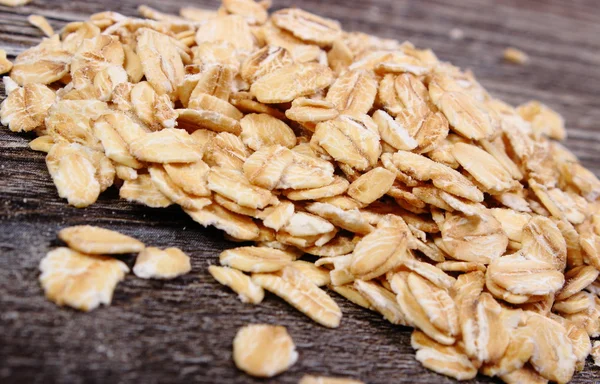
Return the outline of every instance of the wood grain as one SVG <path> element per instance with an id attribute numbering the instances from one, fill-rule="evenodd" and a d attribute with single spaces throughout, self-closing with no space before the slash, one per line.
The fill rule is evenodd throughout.
<path id="1" fill-rule="evenodd" d="M 94 206 L 81 210 L 70 207 L 58 196 L 45 168 L 43 155 L 27 149 L 30 134 L 12 134 L 2 127 L 0 137 L 0 381 L 4 383 L 104 383 L 109 382 L 296 383 L 304 373 L 350 376 L 372 383 L 451 383 L 455 381 L 424 370 L 414 359 L 408 329 L 391 326 L 378 315 L 358 308 L 335 296 L 345 314 L 340 329 L 331 330 L 318 326 L 270 294 L 261 306 L 242 305 L 228 289 L 217 284 L 207 273 L 206 266 L 214 262 L 220 251 L 231 246 L 217 230 L 201 228 L 178 209 L 153 210 L 120 201 L 114 187 L 105 193 Z M 433 48 L 440 58 L 471 69 L 492 93 L 515 105 L 536 97 L 562 113 L 566 118 L 569 137 L 566 143 L 596 174 L 600 175 L 600 23 L 600 12 L 595 1 L 531 0 L 421 0 L 303 1 L 275 0 L 274 9 L 295 5 L 342 21 L 344 28 L 413 42 L 419 46 Z M 57 245 L 56 232 L 62 227 L 79 224 L 95 224 L 119 230 L 154 246 L 179 246 L 192 256 L 193 273 L 169 282 L 143 280 L 130 276 L 117 287 L 112 306 L 86 314 L 59 308 L 45 299 L 37 281 L 39 261 L 49 249 Z M 231 360 L 231 342 L 239 326 L 260 322 L 287 325 L 301 355 L 298 363 L 288 372 L 272 380 L 254 380 L 236 371 Z M 36 0 L 21 8 L 0 7 L 0 44 L 11 56 L 40 41 L 41 33 L 26 22 L 30 13 L 45 15 L 56 29 L 68 22 L 108 9 L 135 16 L 138 0 L 76 1 Z M 503 62 L 500 55 L 507 45 L 525 50 L 532 58 L 529 66 L 518 66 Z M 149 0 L 145 2 L 164 11 L 176 12 L 184 4 L 217 8 L 217 1 L 169 1 Z M 574 376 L 574 383 L 599 382 L 600 370 L 588 362 L 585 371 Z M 448 34 L 453 27 L 464 31 L 463 40 L 452 40 Z M 472 383 L 496 382 L 479 375 Z"/>

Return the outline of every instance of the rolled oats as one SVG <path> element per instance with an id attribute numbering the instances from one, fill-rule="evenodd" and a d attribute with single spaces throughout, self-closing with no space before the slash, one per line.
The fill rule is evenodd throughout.
<path id="1" fill-rule="evenodd" d="M 296 136 L 290 127 L 280 120 L 268 114 L 248 114 L 242 118 L 240 122 L 241 128 L 241 132 L 240 136 L 245 145 L 256 152 L 259 148 L 275 145 L 280 145 L 289 148 L 293 148 L 296 144 Z"/>
<path id="2" fill-rule="evenodd" d="M 522 295 L 545 295 L 556 292 L 561 289 L 566 279 L 561 272 L 555 270 L 551 264 L 541 261 L 533 260 L 529 260 L 518 254 L 500 257 L 492 261 L 488 268 L 487 272 L 495 283 L 512 293 Z"/>
<path id="3" fill-rule="evenodd" d="M 483 202 L 483 193 L 471 182 L 461 174 L 453 169 L 429 159 L 424 156 L 404 151 L 398 151 L 392 157 L 392 162 L 400 170 L 415 179 L 422 181 L 432 181 L 434 185 L 438 188 L 460 197 L 476 202 Z"/>
<path id="4" fill-rule="evenodd" d="M 331 328 L 338 328 L 342 315 L 338 306 L 325 291 L 322 290 L 301 272 L 291 266 L 287 266 L 279 271 L 269 274 L 264 273 L 254 274 L 252 278 L 255 283 L 261 286 L 265 289 L 279 296 L 296 308 L 321 325 Z"/>
<path id="5" fill-rule="evenodd" d="M 530 123 L 532 128 L 535 133 L 543 134 L 555 139 L 560 140 L 565 139 L 566 135 L 563 118 L 557 113 L 545 105 L 537 101 L 531 101 L 527 103 L 519 106 L 515 109 L 522 118 Z"/>
<path id="6" fill-rule="evenodd" d="M 44 126 L 44 121 L 48 111 L 55 102 L 56 96 L 52 90 L 43 84 L 30 83 L 18 88 L 11 92 L 1 105 L 0 115 L 2 124 L 9 127 L 12 132 L 31 131 Z"/>
<path id="7" fill-rule="evenodd" d="M 243 62 L 240 69 L 240 74 L 243 79 L 249 83 L 275 70 L 293 63 L 293 60 L 289 51 L 282 47 L 271 45 L 267 45 L 254 53 Z"/>
<path id="8" fill-rule="evenodd" d="M 442 75 L 436 75 L 431 80 L 429 86 L 429 93 L 432 101 L 441 111 L 447 119 L 452 129 L 464 137 L 475 140 L 487 139 L 492 138 L 496 135 L 500 125 L 500 121 L 497 115 L 474 97 L 463 90 L 454 80 Z"/>
<path id="9" fill-rule="evenodd" d="M 521 65 L 526 64 L 529 62 L 529 56 L 524 52 L 516 48 L 512 47 L 507 47 L 503 52 L 503 58 L 508 61 L 512 63 Z"/>
<path id="10" fill-rule="evenodd" d="M 222 252 L 219 258 L 221 264 L 227 266 L 246 272 L 260 272 L 262 273 L 279 271 L 292 262 L 295 258 L 292 254 L 279 250 L 266 247 L 242 247 L 240 248 L 230 249 Z"/>
<path id="11" fill-rule="evenodd" d="M 184 130 L 172 128 L 168 128 L 160 131 L 146 134 L 130 143 L 129 148 L 133 156 L 142 161 L 161 163 L 191 163 L 196 162 L 202 159 L 202 155 L 198 148 L 194 139 Z"/>
<path id="12" fill-rule="evenodd" d="M 339 115 L 339 111 L 335 109 L 335 105 L 332 103 L 325 100 L 312 99 L 301 97 L 294 100 L 290 109 L 285 112 L 285 116 L 289 119 L 297 122 L 304 123 L 304 127 L 308 127 L 307 123 L 316 123 L 333 119 Z M 317 127 L 312 127 L 311 132 Z"/>
<path id="13" fill-rule="evenodd" d="M 320 287 L 328 285 L 331 281 L 329 271 L 323 268 L 315 266 L 313 263 L 306 261 L 300 260 L 296 260 L 291 263 L 292 267 L 300 271 L 307 277 L 316 285 Z"/>
<path id="14" fill-rule="evenodd" d="M 107 103 L 96 100 L 59 100 L 51 106 L 45 119 L 45 126 L 49 134 L 57 144 L 59 142 L 76 143 L 95 149 L 102 149 L 99 140 L 93 133 L 92 124 L 94 120 L 109 112 Z M 123 127 L 123 129 L 130 127 Z"/>
<path id="15" fill-rule="evenodd" d="M 278 27 L 271 23 L 266 23 L 260 30 L 261 37 L 262 37 L 267 45 L 279 46 L 288 50 L 296 62 L 304 63 L 316 60 L 321 54 L 321 49 L 316 45 L 307 43 L 296 37 L 291 33 Z"/>
<path id="16" fill-rule="evenodd" d="M 193 220 L 206 227 L 210 225 L 222 230 L 229 235 L 241 240 L 256 240 L 259 236 L 259 229 L 252 219 L 232 212 L 226 209 L 221 207 L 217 204 L 211 204 L 201 209 L 186 209 L 185 211 Z"/>
<path id="17" fill-rule="evenodd" d="M 260 377 L 273 377 L 289 369 L 298 360 L 298 355 L 293 341 L 285 327 L 262 324 L 251 324 L 239 329 L 233 341 L 233 359 L 236 366 L 241 370 L 253 376 Z"/>
<path id="18" fill-rule="evenodd" d="M 573 346 L 564 327 L 555 321 L 543 316 L 535 314 L 529 314 L 526 322 L 526 326 L 529 330 L 532 337 L 536 343 L 536 347 L 530 361 L 532 365 L 539 374 L 549 380 L 561 383 L 565 383 L 569 381 L 574 373 L 575 367 L 576 357 L 573 351 Z"/>
<path id="19" fill-rule="evenodd" d="M 171 180 L 175 184 L 185 192 L 192 195 L 203 197 L 207 197 L 211 194 L 208 185 L 208 177 L 210 169 L 208 165 L 201 160 L 193 163 L 172 163 L 164 164 L 164 169 Z"/>
<path id="20" fill-rule="evenodd" d="M 125 274 L 129 272 L 127 265 L 121 261 L 105 256 L 83 254 L 66 248 L 58 248 L 49 252 L 40 263 L 39 267 L 41 274 L 39 279 L 47 298 L 60 306 L 66 305 L 86 312 L 95 309 L 101 304 L 110 305 L 114 290 L 117 284 L 124 279 Z"/>
<path id="21" fill-rule="evenodd" d="M 492 364 L 486 364 L 483 368 L 483 373 L 490 376 L 502 376 L 523 368 L 533 354 L 535 346 L 533 339 L 525 327 L 519 327 L 511 332 L 509 344 L 508 345 L 503 356 L 498 360 Z"/>
<path id="22" fill-rule="evenodd" d="M 352 182 L 348 188 L 347 192 L 349 196 L 366 205 L 367 205 L 377 200 L 389 191 L 393 184 L 395 179 L 395 174 L 382 167 L 377 167 L 365 173 Z"/>
<path id="23" fill-rule="evenodd" d="M 376 283 L 371 281 L 355 280 L 354 283 L 354 288 L 368 301 L 369 306 L 384 316 L 384 318 L 393 324 L 404 325 L 408 325 L 405 315 L 397 302 L 393 293 Z"/>
<path id="24" fill-rule="evenodd" d="M 337 110 L 342 114 L 355 115 L 368 113 L 373 105 L 377 91 L 377 83 L 373 75 L 366 71 L 362 70 L 346 71 L 338 77 L 328 90 L 326 100 L 334 105 Z"/>
<path id="25" fill-rule="evenodd" d="M 151 207 L 181 206 L 193 221 L 222 229 L 229 241 L 254 241 L 254 245 L 222 252 L 222 267 L 210 266 L 211 275 L 238 293 L 243 301 L 258 303 L 269 289 L 324 326 L 338 327 L 342 315 L 338 306 L 319 286 L 326 286 L 358 305 L 379 312 L 392 323 L 418 327 L 411 341 L 423 366 L 458 379 L 472 379 L 478 371 L 511 383 L 567 382 L 592 350 L 588 337 L 600 334 L 600 305 L 598 275 L 600 268 L 600 181 L 557 141 L 567 136 L 563 117 L 536 100 L 515 108 L 491 96 L 469 72 L 439 60 L 431 50 L 355 32 L 343 32 L 339 23 L 295 8 L 281 9 L 268 16 L 269 1 L 225 0 L 218 11 L 182 8 L 178 17 L 141 5 L 143 20 L 105 11 L 66 25 L 58 36 L 43 19 L 32 15 L 29 20 L 52 36 L 18 55 L 12 65 L 0 50 L 0 72 L 12 72 L 3 78 L 7 97 L 0 108 L 0 120 L 13 131 L 34 131 L 38 136 L 29 147 L 47 153 L 46 164 L 60 196 L 78 208 L 95 203 L 100 193 L 116 182 L 121 198 Z M 78 240 L 61 233 L 74 250 L 60 249 L 51 257 L 54 277 L 43 271 L 42 284 L 51 300 L 86 310 L 110 301 L 113 289 L 128 269 L 116 260 L 81 253 L 141 252 L 133 272 L 146 277 L 173 277 L 190 269 L 190 260 L 180 250 L 148 248 L 117 235 L 96 230 Z M 262 360 L 266 351 L 233 357 L 248 373 L 269 377 L 286 369 L 295 359 L 288 342 L 276 360 Z"/>
<path id="26" fill-rule="evenodd" d="M 230 15 L 217 17 L 207 19 L 198 29 L 196 35 L 196 43 L 200 44 L 204 42 L 208 42 L 225 41 L 231 43 L 233 47 L 241 52 L 250 52 L 254 47 L 254 39 L 249 26 L 245 19 L 239 15 Z"/>
<path id="27" fill-rule="evenodd" d="M 293 63 L 275 70 L 257 79 L 252 85 L 250 90 L 257 100 L 264 103 L 276 103 L 289 102 L 298 97 L 310 95 L 329 86 L 333 81 L 333 74 L 329 67 L 316 63 L 309 63 L 305 64 Z"/>
<path id="28" fill-rule="evenodd" d="M 146 279 L 172 279 L 188 273 L 191 269 L 190 258 L 182 251 L 178 248 L 171 247 L 163 250 L 155 247 L 147 247 L 138 254 L 133 271 L 136 276 Z"/>
<path id="29" fill-rule="evenodd" d="M 119 191 L 119 196 L 127 201 L 136 202 L 154 208 L 164 208 L 169 206 L 174 202 L 161 192 L 152 180 L 151 176 L 146 174 L 141 174 L 130 180 L 125 180 Z"/>
<path id="30" fill-rule="evenodd" d="M 3 5 L 14 7 L 24 5 L 30 2 L 32 0 L 2 0 L 1 3 Z"/>
<path id="31" fill-rule="evenodd" d="M 291 8 L 287 9 L 283 9 L 272 14 L 272 22 L 277 26 L 290 32 L 299 39 L 322 46 L 329 46 L 336 40 L 341 33 L 341 28 L 338 22 L 333 20 L 327 19 L 296 8 Z"/>
<path id="32" fill-rule="evenodd" d="M 80 208 L 88 206 L 94 203 L 97 199 L 101 191 L 101 186 L 96 177 L 97 170 L 95 164 L 87 155 L 84 148 L 78 144 L 70 144 L 60 143 L 52 146 L 46 157 L 46 163 L 60 197 L 66 198 L 71 205 Z"/>
<path id="33" fill-rule="evenodd" d="M 38 15 L 30 15 L 27 19 L 29 23 L 38 28 L 48 37 L 51 37 L 55 33 L 52 27 L 44 16 Z"/>
<path id="34" fill-rule="evenodd" d="M 345 164 L 358 170 L 364 170 L 376 164 L 378 158 L 381 153 L 380 139 L 376 124 L 367 116 L 360 118 L 341 114 L 338 118 L 317 124 L 316 129 L 311 141 L 320 146 L 337 161 Z"/>
<path id="35" fill-rule="evenodd" d="M 453 346 L 444 346 L 428 338 L 424 333 L 415 330 L 412 334 L 411 339 L 412 347 L 417 350 L 416 355 L 416 359 L 427 368 L 432 370 L 438 373 L 452 377 L 458 380 L 466 380 L 473 379 L 477 373 L 477 369 L 469 359 L 468 356 L 457 347 Z"/>
<path id="36" fill-rule="evenodd" d="M 515 370 L 509 373 L 505 373 L 499 377 L 507 384 L 547 384 L 548 380 L 536 372 L 535 370 L 528 366 Z"/>
<path id="37" fill-rule="evenodd" d="M 211 200 L 207 198 L 191 195 L 187 193 L 175 183 L 172 180 L 163 167 L 159 165 L 151 165 L 148 169 L 152 181 L 157 189 L 170 200 L 180 205 L 185 209 L 195 210 L 199 210 L 211 204 Z"/>
<path id="38" fill-rule="evenodd" d="M 391 280 L 391 288 L 397 294 L 396 299 L 409 325 L 411 325 L 421 330 L 427 335 L 439 343 L 445 345 L 453 345 L 456 340 L 449 331 L 448 329 L 442 330 L 435 325 L 431 323 L 430 316 L 433 312 L 442 310 L 441 308 L 429 307 L 427 313 L 419 302 L 402 274 L 395 274 Z M 416 279 L 420 279 L 425 284 L 429 284 L 421 278 L 416 274 L 409 274 L 408 279 L 412 275 L 414 284 L 415 293 L 420 295 L 421 301 L 426 300 L 436 300 L 433 296 L 425 297 L 428 292 L 419 292 L 420 287 Z M 444 311 L 433 316 L 446 315 Z M 456 317 L 456 311 L 450 315 Z M 450 298 L 450 303 L 453 303 Z"/>
<path id="39" fill-rule="evenodd" d="M 165 95 L 159 96 L 149 82 L 141 82 L 133 86 L 130 93 L 131 103 L 136 114 L 140 119 L 144 123 L 153 131 L 161 130 L 163 128 L 175 128 L 175 121 L 178 116 L 172 106 L 170 99 Z"/>
<path id="40" fill-rule="evenodd" d="M 407 268 L 412 271 L 418 274 L 428 280 L 435 285 L 442 288 L 449 290 L 455 285 L 456 279 L 437 268 L 435 266 L 425 262 L 419 261 L 413 258 L 407 258 L 402 261 L 402 266 Z"/>
<path id="41" fill-rule="evenodd" d="M 350 270 L 352 274 L 364 280 L 369 280 L 382 275 L 388 272 L 400 263 L 407 249 L 409 234 L 399 225 L 392 218 L 382 220 L 374 231 L 364 237 L 357 243 L 352 255 L 352 262 L 350 266 Z"/>
<path id="42" fill-rule="evenodd" d="M 239 137 L 227 132 L 223 132 L 209 138 L 211 139 L 205 145 L 201 145 L 204 149 L 204 161 L 210 166 L 216 166 L 228 169 L 241 170 L 249 154 L 248 150 Z M 198 144 L 198 136 L 194 139 Z"/>
<path id="43" fill-rule="evenodd" d="M 182 82 L 184 75 L 184 64 L 178 51 L 172 43 L 172 39 L 168 36 L 148 28 L 143 28 L 138 31 L 136 52 L 140 59 L 145 77 L 152 85 L 159 95 L 166 94 L 172 95 L 176 90 L 178 85 Z"/>
<path id="44" fill-rule="evenodd" d="M 505 253 L 508 243 L 508 237 L 504 232 L 500 223 L 491 214 L 469 216 L 460 214 L 452 214 L 448 213 L 444 222 L 440 228 L 442 236 L 441 239 L 444 249 L 453 259 L 464 261 L 472 261 L 487 264 Z"/>
<path id="45" fill-rule="evenodd" d="M 29 143 L 29 146 L 32 150 L 37 151 L 48 153 L 54 143 L 53 139 L 48 135 L 43 135 L 33 140 Z"/>
<path id="46" fill-rule="evenodd" d="M 207 185 L 210 190 L 223 196 L 233 201 L 242 206 L 250 208 L 259 209 L 265 208 L 272 201 L 273 197 L 270 191 L 253 185 L 245 178 L 244 174 L 238 171 L 220 167 L 212 167 L 208 174 Z"/>
<path id="47" fill-rule="evenodd" d="M 7 55 L 5 50 L 1 49 L 0 50 L 0 74 L 4 74 L 9 72 L 13 67 L 13 63 L 7 59 Z M 7 93 L 11 93 L 9 92 L 7 91 Z"/>
<path id="48" fill-rule="evenodd" d="M 63 49 L 57 35 L 43 40 L 41 44 L 35 47 L 29 49 L 19 54 L 14 61 L 11 73 L 11 78 L 21 85 L 32 83 L 43 84 L 49 84 L 62 78 L 69 72 L 71 58 L 71 54 Z"/>
<path id="49" fill-rule="evenodd" d="M 558 301 L 566 299 L 581 291 L 594 282 L 597 278 L 600 272 L 592 266 L 579 266 L 567 271 L 564 276 L 565 283 L 561 290 L 557 294 L 555 298 Z"/>
<path id="50" fill-rule="evenodd" d="M 501 192 L 515 188 L 519 183 L 512 179 L 510 174 L 494 157 L 483 150 L 473 145 L 459 142 L 453 145 L 452 153 L 454 157 L 466 171 L 478 181 L 482 186 L 488 190 L 496 192 Z"/>
<path id="51" fill-rule="evenodd" d="M 238 270 L 227 267 L 220 267 L 212 265 L 208 269 L 209 273 L 220 283 L 229 287 L 238 294 L 239 299 L 244 303 L 260 304 L 264 297 L 264 290 L 252 282 L 251 278 Z"/>
<path id="52" fill-rule="evenodd" d="M 104 228 L 91 226 L 77 226 L 65 228 L 58 232 L 58 237 L 67 244 L 70 248 L 76 251 L 87 254 L 110 254 L 137 253 L 142 251 L 145 247 L 143 243 L 131 237 Z"/>

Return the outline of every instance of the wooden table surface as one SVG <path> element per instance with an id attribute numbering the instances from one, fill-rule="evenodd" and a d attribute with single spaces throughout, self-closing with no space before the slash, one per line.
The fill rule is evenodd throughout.
<path id="1" fill-rule="evenodd" d="M 44 165 L 44 154 L 27 149 L 30 134 L 12 134 L 3 126 L 0 130 L 0 383 L 107 382 L 161 383 L 178 382 L 229 383 L 296 383 L 304 373 L 349 376 L 371 383 L 452 383 L 451 379 L 426 371 L 413 357 L 409 329 L 391 325 L 375 313 L 358 308 L 333 293 L 344 314 L 340 328 L 332 330 L 321 327 L 270 294 L 260 306 L 242 305 L 231 291 L 215 282 L 207 272 L 207 265 L 214 263 L 220 251 L 232 246 L 217 230 L 201 228 L 177 208 L 155 210 L 119 201 L 117 189 L 111 188 L 91 208 L 75 209 L 59 198 Z M 600 10 L 596 0 L 418 0 L 304 1 L 274 0 L 274 9 L 296 5 L 319 14 L 341 20 L 344 28 L 409 41 L 419 46 L 433 48 L 440 58 L 471 69 L 492 93 L 515 105 L 535 97 L 565 115 L 569 138 L 566 143 L 596 174 L 600 176 Z M 112 305 L 87 314 L 59 308 L 45 299 L 38 283 L 38 263 L 48 250 L 57 245 L 56 232 L 64 226 L 93 223 L 136 236 L 149 245 L 180 247 L 192 256 L 193 273 L 168 282 L 141 280 L 131 275 L 117 287 Z M 301 358 L 288 372 L 272 380 L 254 380 L 236 370 L 231 359 L 231 343 L 237 329 L 244 324 L 259 322 L 285 324 L 295 341 Z M 0 46 L 12 56 L 40 41 L 41 34 L 25 20 L 30 13 L 45 15 L 56 29 L 67 23 L 107 9 L 134 16 L 141 0 L 77 1 L 36 0 L 21 8 L 0 7 Z M 217 8 L 217 1 L 147 0 L 147 4 L 162 10 L 176 12 L 183 4 Z M 502 50 L 509 46 L 520 47 L 532 57 L 529 66 L 517 66 L 502 61 Z M 574 383 L 600 382 L 600 370 L 588 363 L 584 372 L 575 375 Z M 452 28 L 461 29 L 465 36 L 459 41 L 449 38 Z M 496 382 L 480 375 L 474 382 Z"/>

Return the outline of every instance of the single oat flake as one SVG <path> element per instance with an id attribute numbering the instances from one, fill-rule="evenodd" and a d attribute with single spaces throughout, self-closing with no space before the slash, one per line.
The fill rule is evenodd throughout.
<path id="1" fill-rule="evenodd" d="M 220 283 L 229 287 L 238 294 L 239 300 L 245 303 L 259 304 L 264 299 L 264 290 L 259 286 L 253 283 L 250 277 L 238 270 L 227 267 L 220 267 L 212 265 L 208 269 L 209 273 Z"/>
<path id="2" fill-rule="evenodd" d="M 135 253 L 141 252 L 145 247 L 143 243 L 133 238 L 114 231 L 103 228 L 86 225 L 84 226 L 77 226 L 65 228 L 58 233 L 58 237 L 67 244 L 71 249 L 88 254 L 112 254 Z"/>
<path id="3" fill-rule="evenodd" d="M 146 279 L 172 279 L 188 273 L 191 269 L 190 258 L 184 252 L 177 248 L 170 247 L 163 250 L 155 247 L 147 247 L 137 256 L 133 271 L 136 276 Z"/>
<path id="4" fill-rule="evenodd" d="M 236 366 L 241 370 L 253 376 L 266 378 L 275 376 L 285 371 L 295 364 L 298 358 L 298 352 L 296 351 L 294 342 L 288 333 L 285 327 L 265 324 L 253 324 L 242 327 L 238 331 L 233 342 L 233 359 Z"/>
<path id="5" fill-rule="evenodd" d="M 126 264 L 121 261 L 105 256 L 83 254 L 66 248 L 58 248 L 49 252 L 40 263 L 40 282 L 48 299 L 60 306 L 66 305 L 84 311 L 90 311 L 102 304 L 107 305 L 111 303 L 113 293 L 116 286 L 125 276 L 129 269 Z"/>
<path id="6" fill-rule="evenodd" d="M 503 56 L 505 60 L 514 64 L 523 65 L 528 63 L 530 59 L 528 55 L 523 51 L 513 47 L 508 47 L 503 51 Z"/>

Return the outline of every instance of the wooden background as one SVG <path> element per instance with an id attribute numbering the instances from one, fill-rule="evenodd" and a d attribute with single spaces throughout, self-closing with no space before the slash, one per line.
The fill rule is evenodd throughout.
<path id="1" fill-rule="evenodd" d="M 392 326 L 376 314 L 353 306 L 336 295 L 344 315 L 340 329 L 330 330 L 316 324 L 271 294 L 260 306 L 242 305 L 231 291 L 217 284 L 207 273 L 207 265 L 214 263 L 219 252 L 231 246 L 216 229 L 203 229 L 178 209 L 153 210 L 119 201 L 116 189 L 109 189 L 94 206 L 82 210 L 69 207 L 58 196 L 45 167 L 43 154 L 28 150 L 29 134 L 15 135 L 0 127 L 0 383 L 82 383 L 132 382 L 145 384 L 174 382 L 233 383 L 296 383 L 304 373 L 349 376 L 371 383 L 450 383 L 454 381 L 430 372 L 414 360 L 409 329 Z M 567 144 L 596 174 L 600 174 L 600 11 L 596 0 L 418 0 L 304 1 L 274 0 L 274 10 L 294 4 L 322 15 L 341 20 L 345 29 L 368 32 L 433 48 L 440 58 L 474 70 L 481 82 L 496 95 L 515 105 L 536 97 L 562 113 L 566 118 L 569 137 Z M 140 280 L 131 275 L 117 287 L 112 305 L 87 314 L 59 308 L 45 300 L 38 283 L 38 262 L 57 243 L 56 233 L 61 227 L 79 224 L 96 224 L 132 234 L 151 246 L 178 246 L 192 256 L 193 273 L 169 282 Z M 300 353 L 299 362 L 283 375 L 269 381 L 254 380 L 238 372 L 231 361 L 231 342 L 238 327 L 254 321 L 287 325 Z M 141 0 L 70 1 L 36 0 L 21 8 L 0 7 L 0 47 L 13 55 L 40 41 L 41 34 L 25 20 L 30 13 L 45 15 L 56 29 L 68 22 L 108 9 L 134 16 Z M 185 4 L 217 8 L 217 1 L 167 0 L 146 0 L 147 4 L 172 13 Z M 509 45 L 521 48 L 532 57 L 529 66 L 516 66 L 502 61 L 502 50 Z M 576 375 L 573 382 L 588 383 L 600 381 L 600 369 L 587 365 L 585 371 Z M 452 40 L 448 34 L 453 27 L 463 30 L 463 40 Z M 495 382 L 482 376 L 471 382 Z"/>

